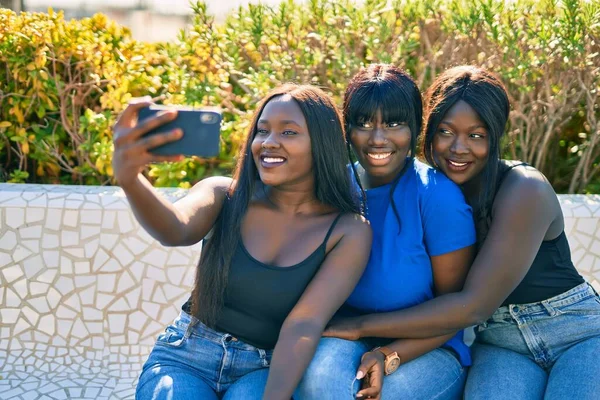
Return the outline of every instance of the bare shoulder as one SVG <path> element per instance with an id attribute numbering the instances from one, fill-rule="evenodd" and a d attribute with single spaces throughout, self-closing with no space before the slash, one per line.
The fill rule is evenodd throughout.
<path id="1" fill-rule="evenodd" d="M 372 235 L 371 227 L 367 219 L 363 215 L 355 213 L 344 213 L 340 218 L 338 225 L 344 234 L 352 234 L 361 236 L 364 235 Z"/>
<path id="2" fill-rule="evenodd" d="M 494 202 L 494 211 L 512 212 L 517 214 L 534 212 L 540 215 L 550 216 L 553 218 L 560 210 L 560 204 L 553 188 L 545 176 L 539 171 L 533 167 L 529 166 L 520 166 L 510 170 L 499 189 Z"/>
<path id="3" fill-rule="evenodd" d="M 198 183 L 189 191 L 187 195 L 178 200 L 174 205 L 178 213 L 178 216 L 184 228 L 182 245 L 190 245 L 196 243 L 204 238 L 211 230 L 218 216 L 225 201 L 227 191 L 232 182 L 230 178 L 222 177 L 213 177 L 202 180 Z"/>
<path id="4" fill-rule="evenodd" d="M 356 247 L 357 245 L 362 246 L 363 243 L 368 243 L 369 247 L 372 239 L 372 232 L 371 227 L 367 219 L 363 215 L 352 213 L 345 213 L 340 218 L 332 234 L 332 247 L 338 244 L 351 247 L 352 246 Z"/>
<path id="5" fill-rule="evenodd" d="M 220 191 L 223 192 L 227 192 L 233 183 L 233 179 L 229 177 L 219 176 L 215 176 L 204 179 L 197 183 L 190 189 L 190 194 L 198 191 L 211 190 L 211 189 L 216 192 Z"/>
<path id="6" fill-rule="evenodd" d="M 531 199 L 541 201 L 545 198 L 548 197 L 554 200 L 557 198 L 553 188 L 545 176 L 539 171 L 533 167 L 529 166 L 520 166 L 509 171 L 505 180 L 498 191 L 498 196 L 505 196 L 509 195 L 516 197 L 526 196 Z"/>
<path id="7" fill-rule="evenodd" d="M 327 259 L 336 265 L 343 266 L 344 270 L 351 267 L 362 273 L 366 265 L 371 248 L 372 238 L 372 232 L 371 227 L 366 218 L 359 214 L 351 213 L 344 213 L 340 218 L 332 233 L 330 238 L 327 243 Z"/>
<path id="8" fill-rule="evenodd" d="M 190 216 L 194 215 L 199 208 L 211 209 L 218 213 L 223 202 L 230 187 L 233 183 L 232 179 L 227 177 L 217 176 L 204 179 L 194 185 L 189 191 L 187 195 L 180 199 L 175 203 L 177 208 L 181 211 Z"/>

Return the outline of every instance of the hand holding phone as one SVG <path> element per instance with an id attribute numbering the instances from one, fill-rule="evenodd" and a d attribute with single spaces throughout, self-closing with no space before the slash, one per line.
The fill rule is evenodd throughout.
<path id="1" fill-rule="evenodd" d="M 134 99 L 122 113 L 113 128 L 114 151 L 112 160 L 114 176 L 122 188 L 128 186 L 136 181 L 139 174 L 149 163 L 181 161 L 184 155 L 197 155 L 203 157 L 209 157 L 218 155 L 219 149 L 219 136 L 221 116 L 218 111 L 210 110 L 197 110 L 158 106 L 152 103 L 149 97 Z"/>

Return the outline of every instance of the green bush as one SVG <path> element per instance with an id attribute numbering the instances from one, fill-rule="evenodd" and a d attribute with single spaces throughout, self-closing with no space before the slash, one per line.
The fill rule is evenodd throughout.
<path id="1" fill-rule="evenodd" d="M 216 24 L 203 3 L 195 4 L 193 26 L 175 42 L 153 45 L 132 41 L 129 32 L 98 15 L 79 21 L 65 21 L 60 13 L 16 15 L 7 11 L 0 12 L 0 134 L 0 176 L 14 181 L 111 184 L 110 162 L 112 151 L 110 126 L 131 96 L 152 95 L 167 104 L 219 105 L 224 109 L 223 147 L 219 158 L 205 160 L 187 159 L 181 163 L 154 165 L 147 172 L 157 186 L 188 186 L 207 175 L 229 173 L 256 102 L 270 89 L 283 82 L 292 81 L 317 84 L 329 90 L 339 103 L 348 79 L 362 66 L 372 62 L 390 62 L 408 70 L 424 90 L 439 72 L 451 66 L 472 62 L 498 72 L 507 86 L 513 103 L 504 156 L 525 160 L 542 169 L 559 192 L 600 192 L 600 2 L 583 0 L 519 0 L 508 2 L 501 0 L 366 0 L 359 5 L 349 0 L 312 0 L 301 3 L 285 0 L 277 6 L 251 5 L 232 11 L 222 24 Z"/>
<path id="2" fill-rule="evenodd" d="M 150 95 L 167 104 L 212 104 L 221 100 L 213 95 L 221 83 L 228 81 L 225 72 L 215 66 L 214 52 L 204 52 L 206 36 L 198 36 L 198 41 L 152 45 L 132 40 L 128 30 L 113 23 L 100 13 L 84 20 L 65 21 L 61 13 L 23 13 L 19 15 L 2 8 L 0 16 L 0 179 L 15 182 L 31 182 L 77 184 L 108 184 L 112 182 L 112 128 L 117 116 L 132 97 Z M 188 160 L 175 164 L 153 165 L 148 172 L 157 185 L 186 187 L 206 174 L 230 170 L 232 154 L 225 148 L 219 160 Z"/>

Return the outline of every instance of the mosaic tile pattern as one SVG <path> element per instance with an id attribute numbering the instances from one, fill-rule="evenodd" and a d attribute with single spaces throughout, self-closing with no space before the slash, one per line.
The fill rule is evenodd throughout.
<path id="1" fill-rule="evenodd" d="M 165 248 L 151 238 L 136 222 L 121 189 L 92 187 L 0 184 L 0 399 L 132 399 L 137 377 L 157 335 L 175 318 L 189 293 L 200 250 L 199 245 L 187 248 Z M 583 275 L 600 291 L 600 196 L 560 196 L 574 261 Z M 184 190 L 160 190 L 171 201 L 186 195 Z"/>
<path id="2" fill-rule="evenodd" d="M 561 205 L 565 218 L 565 229 L 570 245 L 573 262 L 580 273 L 586 280 L 592 284 L 596 291 L 600 293 L 600 195 L 559 195 Z"/>
<path id="3" fill-rule="evenodd" d="M 156 337 L 175 316 L 189 294 L 193 270 L 199 257 L 200 245 L 189 248 L 165 248 L 149 236 L 137 223 L 122 192 L 116 188 L 75 187 L 0 184 L 0 399 L 133 399 L 135 381 Z M 184 195 L 184 190 L 161 190 L 171 201 Z"/>

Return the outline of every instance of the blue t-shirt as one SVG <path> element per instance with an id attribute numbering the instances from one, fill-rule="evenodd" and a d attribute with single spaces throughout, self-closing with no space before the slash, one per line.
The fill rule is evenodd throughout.
<path id="1" fill-rule="evenodd" d="M 432 299 L 434 295 L 434 284 L 430 256 L 438 256 L 473 245 L 476 241 L 475 228 L 471 209 L 458 186 L 440 172 L 415 159 L 407 167 L 394 192 L 394 198 L 400 221 L 399 225 L 390 201 L 390 184 L 367 190 L 367 215 L 373 231 L 373 241 L 369 261 L 365 271 L 355 289 L 346 302 L 353 309 L 363 314 L 391 311 L 410 307 Z M 462 331 L 445 344 L 457 353 L 463 366 L 470 365 L 470 351 L 463 341 Z"/>

